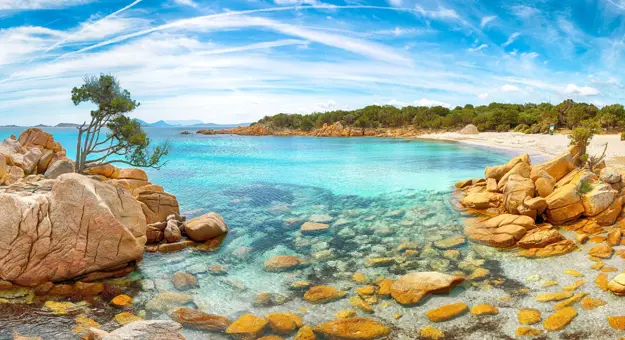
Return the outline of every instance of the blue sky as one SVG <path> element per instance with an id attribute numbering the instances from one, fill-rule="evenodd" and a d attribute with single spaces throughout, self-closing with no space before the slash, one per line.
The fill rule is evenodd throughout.
<path id="1" fill-rule="evenodd" d="M 0 0 L 0 124 L 22 124 L 80 122 L 86 119 L 90 108 L 86 106 L 74 107 L 70 99 L 71 88 L 80 85 L 85 74 L 113 73 L 142 105 L 132 115 L 150 122 L 162 119 L 195 119 L 218 123 L 250 122 L 277 112 L 297 113 L 357 108 L 372 104 L 449 106 L 498 102 L 559 102 L 568 98 L 602 105 L 625 102 L 623 91 L 625 35 L 625 0 L 532 1 L 474 0 L 435 1 L 393 0 L 231 0 L 213 1 L 187 0 Z"/>

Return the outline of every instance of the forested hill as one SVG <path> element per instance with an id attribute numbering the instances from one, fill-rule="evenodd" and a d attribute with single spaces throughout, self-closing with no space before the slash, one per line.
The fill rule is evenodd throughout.
<path id="1" fill-rule="evenodd" d="M 625 126 L 625 109 L 620 103 L 599 108 L 593 104 L 577 103 L 572 100 L 567 100 L 557 105 L 547 103 L 537 104 L 514 104 L 492 103 L 486 106 L 474 106 L 469 104 L 449 109 L 441 106 L 427 107 L 408 106 L 401 108 L 389 105 L 382 106 L 374 105 L 360 109 L 349 111 L 340 110 L 306 115 L 296 114 L 279 114 L 261 119 L 258 123 L 274 128 L 308 131 L 321 127 L 324 123 L 331 124 L 339 122 L 345 126 L 360 128 L 383 128 L 413 126 L 420 128 L 443 129 L 458 129 L 472 123 L 481 131 L 507 131 L 512 130 L 530 133 L 547 132 L 551 123 L 556 123 L 558 128 L 566 128 L 571 129 L 583 123 L 596 123 L 606 130 L 623 130 Z"/>

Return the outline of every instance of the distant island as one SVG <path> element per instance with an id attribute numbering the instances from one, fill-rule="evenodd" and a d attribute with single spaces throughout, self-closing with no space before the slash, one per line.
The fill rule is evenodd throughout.
<path id="1" fill-rule="evenodd" d="M 160 120 L 153 123 L 149 123 L 140 119 L 136 119 L 142 126 L 147 127 L 196 127 L 215 128 L 219 128 L 237 126 L 249 126 L 251 123 L 229 124 L 225 124 L 205 123 L 199 120 Z"/>
<path id="2" fill-rule="evenodd" d="M 282 113 L 265 117 L 249 126 L 217 131 L 207 130 L 197 132 L 210 134 L 273 135 L 353 136 L 408 136 L 421 134 L 425 131 L 447 131 L 458 130 L 470 124 L 474 125 L 480 131 L 508 132 L 512 130 L 525 133 L 548 133 L 552 124 L 559 129 L 571 129 L 586 124 L 592 124 L 608 132 L 622 132 L 625 128 L 625 108 L 620 104 L 609 105 L 599 108 L 593 104 L 581 103 L 568 99 L 557 105 L 548 103 L 534 104 L 517 104 L 493 103 L 488 105 L 476 106 L 469 104 L 452 108 L 437 106 L 407 106 L 400 108 L 390 105 L 373 105 L 355 110 L 338 110 L 321 113 L 303 114 L 288 114 Z"/>

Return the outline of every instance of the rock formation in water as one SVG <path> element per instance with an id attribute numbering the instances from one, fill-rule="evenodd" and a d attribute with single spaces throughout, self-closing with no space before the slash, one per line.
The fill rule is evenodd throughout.
<path id="1" fill-rule="evenodd" d="M 592 169 L 577 167 L 578 148 L 572 147 L 569 151 L 545 163 L 532 165 L 528 155 L 517 156 L 505 164 L 486 168 L 485 179 L 477 179 L 458 182 L 455 187 L 463 192 L 461 203 L 464 207 L 477 210 L 494 217 L 485 217 L 466 227 L 465 231 L 471 240 L 500 248 L 518 247 L 524 249 L 521 254 L 525 256 L 540 257 L 558 255 L 577 249 L 575 242 L 567 239 L 558 231 L 558 226 L 580 233 L 579 240 L 609 232 L 614 235 L 611 246 L 620 245 L 622 236 L 612 231 L 621 229 L 625 224 L 625 171 L 609 167 L 603 163 Z M 611 227 L 608 231 L 603 227 Z"/>

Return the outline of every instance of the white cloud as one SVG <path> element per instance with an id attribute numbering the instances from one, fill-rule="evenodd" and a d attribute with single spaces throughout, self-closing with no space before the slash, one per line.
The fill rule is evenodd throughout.
<path id="1" fill-rule="evenodd" d="M 278 5 L 301 5 L 306 4 L 316 6 L 321 4 L 322 3 L 317 0 L 274 0 L 274 3 Z M 182 0 L 185 1 L 187 0 Z"/>
<path id="2" fill-rule="evenodd" d="M 435 100 L 431 100 L 426 98 L 422 98 L 422 99 L 414 101 L 414 105 L 419 106 L 426 106 L 430 107 L 435 106 L 443 106 L 441 107 L 451 108 L 451 104 Z"/>
<path id="3" fill-rule="evenodd" d="M 388 0 L 388 3 L 392 6 L 398 7 L 402 6 L 402 0 Z"/>
<path id="4" fill-rule="evenodd" d="M 488 93 L 481 93 L 476 96 L 480 99 L 486 99 L 490 96 L 489 95 Z"/>
<path id="5" fill-rule="evenodd" d="M 580 87 L 574 84 L 569 84 L 565 87 L 564 92 L 566 94 L 571 94 L 583 96 L 594 96 L 600 94 L 599 90 L 596 89 L 591 87 L 585 87 L 587 86 Z"/>
<path id="6" fill-rule="evenodd" d="M 174 0 L 175 3 L 179 5 L 193 7 L 193 8 L 197 8 L 198 7 L 197 3 L 196 3 L 192 0 Z"/>
<path id="7" fill-rule="evenodd" d="M 491 22 L 497 18 L 497 16 L 487 16 L 483 18 L 482 17 L 481 24 L 481 28 L 484 28 L 487 24 Z"/>
<path id="8" fill-rule="evenodd" d="M 514 85 L 506 84 L 502 86 L 498 89 L 502 92 L 510 93 L 511 92 L 520 92 L 521 90 L 520 88 Z"/>
<path id="9" fill-rule="evenodd" d="M 533 7 L 522 5 L 518 5 L 516 6 L 512 6 L 511 9 L 512 13 L 517 16 L 523 18 L 530 18 L 539 14 L 540 12 L 539 10 Z"/>
<path id="10" fill-rule="evenodd" d="M 486 44 L 481 44 L 481 45 L 475 48 L 469 48 L 468 50 L 472 52 L 475 52 L 480 51 L 488 47 L 488 45 Z"/>
<path id="11" fill-rule="evenodd" d="M 96 0 L 0 0 L 0 10 L 23 10 L 46 9 L 58 9 L 65 8 L 88 3 L 95 1 Z"/>
<path id="12" fill-rule="evenodd" d="M 507 41 L 501 45 L 504 47 L 506 47 L 514 42 L 521 34 L 520 32 L 516 32 L 509 36 L 509 37 Z"/>
<path id="13" fill-rule="evenodd" d="M 415 8 L 417 12 L 426 17 L 443 20 L 446 19 L 460 19 L 459 15 L 453 10 L 442 7 L 440 7 L 436 10 L 426 10 L 422 7 L 420 5 L 416 5 Z"/>

